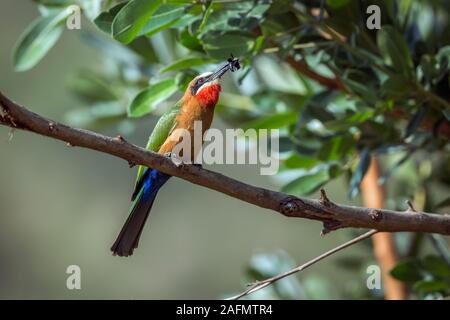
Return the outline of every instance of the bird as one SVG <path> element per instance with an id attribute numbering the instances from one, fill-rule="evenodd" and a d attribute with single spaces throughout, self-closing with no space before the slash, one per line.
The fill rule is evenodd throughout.
<path id="1" fill-rule="evenodd" d="M 228 70 L 234 72 L 240 68 L 239 60 L 231 55 L 227 62 L 214 72 L 205 72 L 195 77 L 189 84 L 182 98 L 162 115 L 156 124 L 149 138 L 146 148 L 163 155 L 170 155 L 175 146 L 180 142 L 179 138 L 174 136 L 178 129 L 186 129 L 193 138 L 194 134 L 194 124 L 197 120 L 202 122 L 202 138 L 205 131 L 210 128 L 213 118 L 215 106 L 218 102 L 221 90 L 220 79 Z M 131 198 L 132 203 L 129 212 L 128 217 L 111 249 L 113 255 L 126 257 L 131 256 L 137 247 L 142 232 L 158 192 L 171 176 L 156 169 L 139 166 L 134 191 Z M 196 155 L 192 153 L 192 160 Z"/>

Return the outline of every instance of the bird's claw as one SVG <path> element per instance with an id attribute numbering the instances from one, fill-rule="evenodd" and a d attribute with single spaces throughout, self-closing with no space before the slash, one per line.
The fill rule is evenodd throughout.
<path id="1" fill-rule="evenodd" d="M 179 167 L 183 165 L 189 165 L 193 164 L 191 162 L 187 162 L 185 161 L 181 158 L 175 153 L 171 152 L 168 152 L 164 154 L 164 156 L 172 160 L 176 167 Z"/>
<path id="2" fill-rule="evenodd" d="M 168 153 L 164 153 L 163 155 L 168 158 L 174 163 L 176 167 L 179 167 L 184 164 L 183 160 L 179 158 L 176 154 L 171 152 L 166 152 Z"/>
<path id="3" fill-rule="evenodd" d="M 177 166 L 175 167 L 179 167 L 183 165 L 192 165 L 199 168 L 202 168 L 202 164 L 200 163 L 185 162 L 183 159 L 179 158 L 176 154 L 171 152 L 167 152 L 167 153 L 162 154 L 166 157 L 172 160 L 172 162 Z"/>

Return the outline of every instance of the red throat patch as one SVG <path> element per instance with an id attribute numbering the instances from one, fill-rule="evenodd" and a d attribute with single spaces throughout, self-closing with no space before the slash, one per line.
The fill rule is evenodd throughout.
<path id="1" fill-rule="evenodd" d="M 202 89 L 196 96 L 197 99 L 202 106 L 209 108 L 214 107 L 218 101 L 221 89 L 221 88 L 220 84 L 214 84 L 209 86 Z"/>

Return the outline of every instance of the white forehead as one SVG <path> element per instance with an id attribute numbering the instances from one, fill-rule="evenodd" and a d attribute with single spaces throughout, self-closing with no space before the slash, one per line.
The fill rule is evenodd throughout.
<path id="1" fill-rule="evenodd" d="M 205 72 L 201 74 L 200 74 L 196 77 L 195 78 L 195 79 L 211 75 L 212 74 L 214 73 L 212 72 Z"/>
<path id="2" fill-rule="evenodd" d="M 197 91 L 196 94 L 197 94 L 203 90 L 204 89 L 210 86 L 215 85 L 219 83 L 219 79 L 215 79 L 212 81 L 206 82 L 202 85 L 200 87 Z M 195 80 L 199 78 L 208 76 L 214 73 L 212 72 L 204 72 L 196 77 Z"/>

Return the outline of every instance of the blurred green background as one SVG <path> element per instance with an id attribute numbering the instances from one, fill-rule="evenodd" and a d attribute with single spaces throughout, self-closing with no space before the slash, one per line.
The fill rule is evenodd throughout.
<path id="1" fill-rule="evenodd" d="M 127 215 L 135 172 L 125 162 L 110 156 L 83 149 L 66 147 L 63 143 L 24 132 L 14 132 L 10 142 L 10 129 L 0 126 L 0 299 L 42 299 L 117 298 L 121 299 L 164 298 L 217 298 L 242 290 L 244 283 L 241 276 L 251 257 L 258 250 L 284 250 L 299 264 L 350 238 L 347 232 L 337 231 L 323 238 L 319 236 L 321 224 L 300 219 L 289 219 L 178 179 L 171 179 L 160 193 L 140 242 L 140 246 L 131 258 L 113 257 L 109 250 Z M 11 51 L 20 34 L 38 14 L 36 7 L 31 1 L 3 0 L 0 14 L 1 34 L 0 63 L 0 88 L 5 94 L 36 112 L 63 122 L 66 111 L 80 106 L 80 102 L 69 93 L 65 85 L 67 75 L 81 68 L 94 68 L 103 56 L 80 40 L 80 31 L 66 31 L 63 37 L 45 58 L 33 70 L 23 73 L 14 72 L 11 61 Z M 357 254 L 370 259 L 371 251 L 367 245 L 361 244 L 311 268 L 300 275 L 299 279 L 323 279 L 331 289 L 326 292 L 330 298 L 337 298 L 356 287 L 364 287 L 365 278 L 335 264 L 336 259 Z M 222 165 L 210 168 L 256 185 L 274 189 L 280 188 L 270 177 L 260 176 L 257 166 Z M 144 145 L 156 119 L 146 116 L 139 123 L 138 130 L 125 138 L 139 145 Z M 74 264 L 80 266 L 82 275 L 81 290 L 67 290 L 66 285 L 66 267 Z M 345 184 L 339 181 L 327 186 L 329 196 L 339 202 L 348 203 Z M 112 136 L 121 133 L 115 128 L 108 128 L 102 132 Z M 225 128 L 225 124 L 216 118 L 213 127 Z"/>

